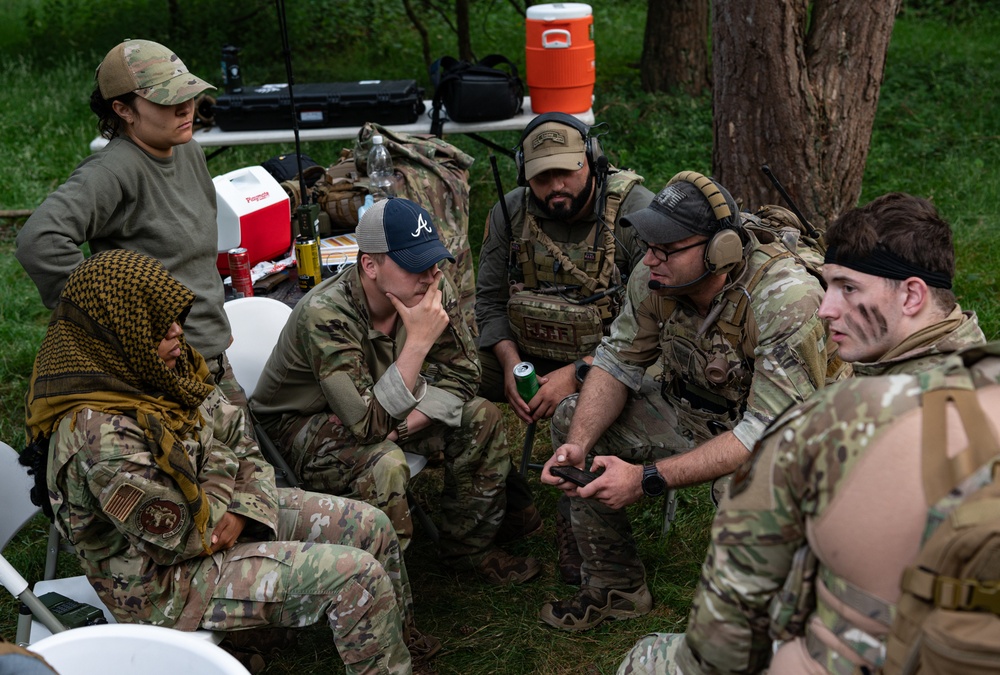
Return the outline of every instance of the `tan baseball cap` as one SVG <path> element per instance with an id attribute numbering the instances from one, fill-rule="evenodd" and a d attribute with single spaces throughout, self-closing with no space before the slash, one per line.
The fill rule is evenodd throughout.
<path id="1" fill-rule="evenodd" d="M 174 105 L 188 101 L 207 89 L 215 89 L 213 85 L 191 74 L 185 65 L 170 49 L 156 42 L 138 39 L 128 39 L 111 49 L 97 69 L 96 76 L 102 96 L 107 100 L 132 91 L 144 99 L 162 105 Z"/>
<path id="2" fill-rule="evenodd" d="M 554 169 L 577 171 L 587 164 L 585 140 L 578 130 L 558 122 L 546 122 L 531 131 L 522 144 L 525 180 L 530 180 L 542 172 Z"/>

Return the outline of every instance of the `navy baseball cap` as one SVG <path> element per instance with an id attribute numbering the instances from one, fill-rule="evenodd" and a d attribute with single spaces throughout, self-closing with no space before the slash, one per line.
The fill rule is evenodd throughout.
<path id="1" fill-rule="evenodd" d="M 357 243 L 360 251 L 366 253 L 386 253 L 397 264 L 410 273 L 422 273 L 445 258 L 455 263 L 454 257 L 441 242 L 429 213 L 422 206 L 404 198 L 389 198 L 377 202 L 365 211 L 356 230 Z"/>

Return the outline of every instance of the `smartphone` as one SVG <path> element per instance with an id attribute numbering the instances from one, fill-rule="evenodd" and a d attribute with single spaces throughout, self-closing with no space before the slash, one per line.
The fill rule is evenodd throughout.
<path id="1" fill-rule="evenodd" d="M 564 466 L 558 465 L 550 467 L 549 471 L 553 475 L 569 481 L 580 487 L 585 486 L 597 478 L 597 474 L 582 470 L 573 466 Z"/>

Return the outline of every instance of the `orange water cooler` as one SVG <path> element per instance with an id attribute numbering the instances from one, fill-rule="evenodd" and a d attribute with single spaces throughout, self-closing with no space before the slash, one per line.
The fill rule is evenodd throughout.
<path id="1" fill-rule="evenodd" d="M 526 33 L 526 72 L 532 111 L 536 113 L 554 112 L 583 113 L 591 108 L 595 74 L 595 51 L 591 5 L 582 3 L 553 3 L 530 6 L 527 10 Z"/>

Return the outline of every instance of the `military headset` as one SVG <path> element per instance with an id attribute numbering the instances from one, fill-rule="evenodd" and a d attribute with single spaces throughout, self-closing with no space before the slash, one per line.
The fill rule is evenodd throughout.
<path id="1" fill-rule="evenodd" d="M 734 212 L 735 204 L 730 205 L 731 197 L 713 180 L 699 173 L 692 171 L 684 171 L 673 176 L 667 185 L 679 182 L 689 182 L 699 189 L 710 205 L 715 219 L 719 225 L 719 229 L 706 244 L 704 260 L 707 271 L 712 274 L 726 274 L 736 267 L 743 258 L 743 240 L 739 232 L 739 214 Z"/>
<path id="2" fill-rule="evenodd" d="M 578 131 L 584 140 L 586 157 L 592 175 L 598 175 L 598 165 L 604 158 L 603 150 L 597 137 L 589 135 L 590 127 L 571 115 L 560 112 L 550 112 L 535 117 L 525 128 L 515 150 L 515 162 L 517 169 L 517 184 L 522 187 L 528 187 L 528 182 L 525 177 L 523 144 L 533 131 L 543 124 L 550 122 L 555 122 L 572 128 Z"/>

